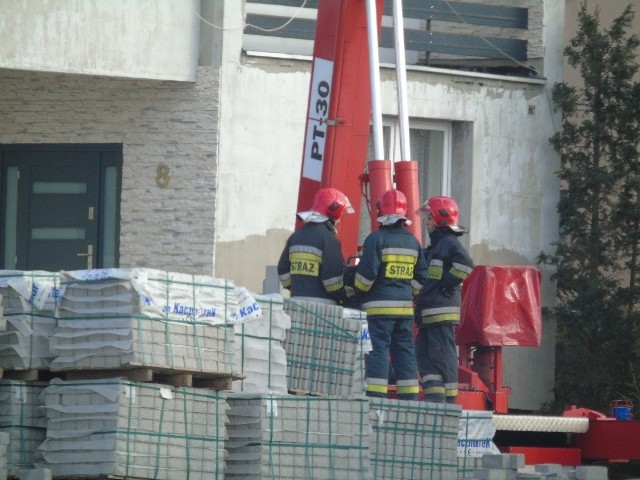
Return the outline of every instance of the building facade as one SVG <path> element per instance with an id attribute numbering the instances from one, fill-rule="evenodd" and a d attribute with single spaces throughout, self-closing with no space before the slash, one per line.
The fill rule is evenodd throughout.
<path id="1" fill-rule="evenodd" d="M 261 291 L 268 267 L 274 265 L 294 225 L 311 67 L 312 40 L 305 38 L 315 15 L 314 1 L 164 0 L 53 0 L 45 3 L 29 0 L 0 4 L 0 138 L 3 223 L 0 238 L 4 269 L 77 269 L 90 267 L 147 267 L 228 278 L 254 291 Z M 558 159 L 548 141 L 560 123 L 549 96 L 554 83 L 562 79 L 562 52 L 564 36 L 564 0 L 475 0 L 433 2 L 441 16 L 424 17 L 423 2 L 404 1 L 409 14 L 406 29 L 424 31 L 444 46 L 427 52 L 416 35 L 416 50 L 407 50 L 407 91 L 413 155 L 420 164 L 421 195 L 450 194 L 460 201 L 462 221 L 471 232 L 463 237 L 476 264 L 534 265 L 536 256 L 557 239 Z M 514 409 L 535 410 L 550 398 L 553 382 L 554 326 L 545 318 L 542 347 L 506 347 L 504 364 L 504 382 L 513 388 L 509 403 Z M 381 93 L 386 152 L 391 160 L 399 159 L 399 141 L 395 74 L 387 45 L 381 44 Z M 511 18 L 511 25 L 473 25 L 471 17 L 475 8 Z M 556 294 L 549 272 L 543 271 L 543 304 L 551 305 Z M 386 10 L 382 27 L 389 28 L 390 18 Z M 446 46 L 459 45 L 453 54 Z"/>

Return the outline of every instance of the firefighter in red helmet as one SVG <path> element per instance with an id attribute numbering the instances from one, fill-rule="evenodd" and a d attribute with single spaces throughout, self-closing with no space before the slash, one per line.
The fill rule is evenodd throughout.
<path id="1" fill-rule="evenodd" d="M 428 267 L 427 279 L 416 299 L 415 312 L 415 319 L 419 328 L 416 343 L 417 360 L 425 401 L 454 403 L 458 393 L 458 365 L 455 341 L 455 326 L 460 322 L 461 284 L 470 274 L 474 266 L 473 262 L 466 250 L 459 241 L 459 237 L 465 233 L 465 229 L 459 224 L 459 210 L 455 199 L 445 196 L 435 196 L 428 199 L 417 211 L 425 218 L 431 244 L 424 250 Z"/>
<path id="2" fill-rule="evenodd" d="M 319 303 L 336 304 L 344 295 L 343 271 L 345 262 L 336 233 L 336 224 L 344 213 L 353 213 L 354 211 L 346 195 L 335 188 L 322 188 L 316 194 L 310 211 L 298 212 L 297 216 L 305 224 L 290 236 L 281 254 L 277 268 L 280 281 L 283 287 L 291 291 L 291 296 L 303 300 L 315 301 Z"/>
<path id="3" fill-rule="evenodd" d="M 367 314 L 368 329 L 372 344 L 366 367 L 366 395 L 373 397 L 387 397 L 390 353 L 399 399 L 417 400 L 419 391 L 418 375 L 413 337 L 413 299 L 426 279 L 427 267 L 420 244 L 411 232 L 404 227 L 411 222 L 407 217 L 407 199 L 400 190 L 392 189 L 382 193 L 377 203 L 377 219 L 381 228 L 368 235 L 363 244 L 362 255 L 356 269 L 354 289 L 362 308 Z"/>

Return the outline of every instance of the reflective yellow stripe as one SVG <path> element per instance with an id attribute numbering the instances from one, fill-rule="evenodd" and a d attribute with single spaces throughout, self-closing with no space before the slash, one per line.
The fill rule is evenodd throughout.
<path id="1" fill-rule="evenodd" d="M 458 389 L 445 389 L 445 396 L 452 397 L 454 397 L 458 395 Z"/>
<path id="2" fill-rule="evenodd" d="M 310 253 L 306 252 L 294 252 L 289 255 L 290 261 L 310 261 L 315 262 L 322 263 L 322 257 L 315 254 Z"/>
<path id="3" fill-rule="evenodd" d="M 415 256 L 404 255 L 396 254 L 382 254 L 382 262 L 389 262 L 404 263 L 415 264 L 417 260 Z"/>
<path id="4" fill-rule="evenodd" d="M 435 315 L 422 318 L 422 324 L 429 324 L 447 321 L 460 321 L 460 313 L 442 313 L 444 314 Z"/>
<path id="5" fill-rule="evenodd" d="M 386 394 L 388 389 L 387 385 L 383 385 L 369 384 L 367 387 L 367 391 L 375 393 L 379 393 Z"/>
<path id="6" fill-rule="evenodd" d="M 342 287 L 343 289 L 343 282 L 339 282 L 332 285 L 325 285 L 325 290 L 326 288 L 327 292 L 334 292 L 340 290 Z"/>
<path id="7" fill-rule="evenodd" d="M 406 386 L 399 386 L 398 384 L 397 389 L 397 393 L 402 394 L 408 393 L 410 394 L 415 393 L 419 393 L 419 387 L 418 385 Z"/>
<path id="8" fill-rule="evenodd" d="M 453 267 L 450 271 L 451 274 L 463 280 L 464 281 L 469 275 L 468 273 L 454 268 Z"/>
<path id="9" fill-rule="evenodd" d="M 367 285 L 367 284 L 362 283 L 361 281 L 356 278 L 354 284 L 354 286 L 358 289 L 362 291 L 367 292 L 371 289 L 372 285 L 372 284 Z"/>
<path id="10" fill-rule="evenodd" d="M 292 281 L 290 277 L 289 279 L 285 280 L 281 280 L 281 284 L 286 288 L 290 286 L 291 286 Z"/>
<path id="11" fill-rule="evenodd" d="M 424 393 L 427 394 L 443 394 L 443 396 L 445 392 L 445 388 L 443 387 L 433 386 L 435 387 L 431 387 L 424 389 Z"/>
<path id="12" fill-rule="evenodd" d="M 413 316 L 413 307 L 376 307 L 374 308 L 366 308 L 367 315 L 392 315 Z"/>

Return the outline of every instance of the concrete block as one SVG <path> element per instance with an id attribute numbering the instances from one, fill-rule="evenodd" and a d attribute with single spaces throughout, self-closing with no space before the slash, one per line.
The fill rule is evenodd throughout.
<path id="1" fill-rule="evenodd" d="M 37 468 L 35 469 L 26 469 L 20 470 L 19 476 L 20 480 L 52 480 L 52 473 L 50 469 L 44 468 Z"/>
<path id="2" fill-rule="evenodd" d="M 608 471 L 607 467 L 603 466 L 577 466 L 575 472 L 576 470 L 576 480 L 608 480 Z"/>
<path id="3" fill-rule="evenodd" d="M 539 473 L 550 475 L 555 475 L 561 479 L 564 475 L 563 466 L 559 464 L 535 464 L 535 471 Z"/>
<path id="4" fill-rule="evenodd" d="M 473 478 L 477 480 L 517 480 L 517 473 L 515 470 L 498 468 L 484 468 L 475 471 Z"/>
<path id="5" fill-rule="evenodd" d="M 516 470 L 525 466 L 525 458 L 523 454 L 487 454 L 482 457 L 482 465 L 486 468 L 499 468 L 512 469 Z"/>
<path id="6" fill-rule="evenodd" d="M 557 476 L 554 474 L 550 474 L 531 472 L 517 472 L 517 480 L 546 480 L 550 478 L 562 478 Z M 548 476 L 552 475 L 552 477 Z"/>

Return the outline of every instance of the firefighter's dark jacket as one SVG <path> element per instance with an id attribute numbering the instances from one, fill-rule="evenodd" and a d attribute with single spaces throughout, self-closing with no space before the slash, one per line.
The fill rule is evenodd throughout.
<path id="1" fill-rule="evenodd" d="M 282 252 L 277 268 L 280 281 L 284 288 L 290 289 L 292 297 L 308 297 L 338 300 L 344 295 L 343 272 L 345 262 L 341 249 L 341 245 L 336 235 L 334 224 L 330 220 L 323 223 L 316 223 L 308 222 L 290 236 L 285 247 Z"/>
<path id="2" fill-rule="evenodd" d="M 465 249 L 461 244 L 456 233 L 447 228 L 437 228 L 430 234 L 431 244 L 425 251 L 426 261 L 428 265 L 428 272 L 426 281 L 416 299 L 416 321 L 421 326 L 449 322 L 456 324 L 460 321 L 461 289 L 461 284 L 470 274 L 474 266 L 473 262 Z"/>
<path id="3" fill-rule="evenodd" d="M 419 243 L 412 233 L 405 228 L 402 221 L 390 226 L 381 226 L 379 230 L 372 233 L 365 239 L 361 258 L 357 266 L 354 288 L 362 306 L 368 317 L 413 317 L 413 299 L 426 279 L 427 268 L 423 252 Z"/>

